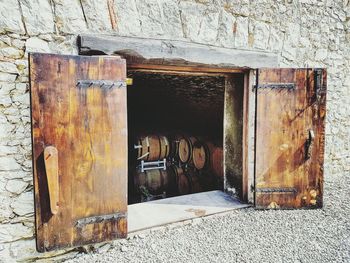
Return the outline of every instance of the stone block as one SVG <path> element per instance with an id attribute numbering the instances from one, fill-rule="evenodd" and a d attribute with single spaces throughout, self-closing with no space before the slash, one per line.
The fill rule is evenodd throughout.
<path id="1" fill-rule="evenodd" d="M 49 53 L 50 51 L 50 50 L 49 46 L 47 42 L 37 37 L 32 37 L 28 39 L 27 38 L 26 45 L 26 52 L 44 52 Z"/>
<path id="2" fill-rule="evenodd" d="M 152 37 L 156 36 L 160 36 L 164 34 L 163 29 L 163 24 L 162 13 L 160 7 L 157 0 L 135 0 L 136 6 L 141 24 L 141 32 L 143 35 Z"/>
<path id="3" fill-rule="evenodd" d="M 54 4 L 55 10 L 55 17 L 56 25 L 59 31 L 63 33 L 80 33 L 86 31 L 87 27 L 86 21 L 85 21 L 83 12 L 82 7 L 79 0 L 51 0 Z"/>
<path id="4" fill-rule="evenodd" d="M 34 211 L 33 192 L 25 192 L 21 194 L 16 198 L 14 200 L 11 204 L 11 208 L 12 208 L 14 213 L 20 216 L 31 216 L 34 212 Z"/>
<path id="5" fill-rule="evenodd" d="M 249 22 L 248 18 L 244 17 L 237 17 L 236 22 L 235 41 L 235 47 L 244 48 L 248 48 L 248 28 Z"/>
<path id="6" fill-rule="evenodd" d="M 318 61 L 322 61 L 326 59 L 328 54 L 328 53 L 327 49 L 318 49 L 317 51 L 316 49 L 315 56 L 315 60 Z"/>
<path id="7" fill-rule="evenodd" d="M 252 32 L 254 38 L 253 45 L 254 48 L 261 49 L 265 50 L 268 49 L 268 45 L 270 33 L 270 28 L 268 24 L 264 22 L 253 22 L 250 24 Z"/>
<path id="8" fill-rule="evenodd" d="M 28 183 L 21 180 L 9 180 L 6 185 L 6 190 L 14 194 L 18 194 L 17 195 L 21 193 L 25 190 L 28 185 Z"/>
<path id="9" fill-rule="evenodd" d="M 226 10 L 232 14 L 245 17 L 249 16 L 250 12 L 250 1 L 248 0 L 227 0 L 225 4 L 224 5 L 225 10 Z"/>
<path id="10" fill-rule="evenodd" d="M 21 104 L 22 105 L 23 105 L 29 106 L 30 102 L 30 99 L 29 92 L 21 95 L 16 95 L 12 96 L 12 100 L 15 102 L 17 102 Z"/>
<path id="11" fill-rule="evenodd" d="M 8 146 L 4 146 L 0 145 L 0 156 L 5 156 L 11 154 L 15 154 L 17 151 L 17 147 Z"/>
<path id="12" fill-rule="evenodd" d="M 24 54 L 23 50 L 22 50 L 9 46 L 10 47 L 5 47 L 0 49 L 0 57 L 3 57 L 11 59 L 17 59 L 22 58 Z"/>
<path id="13" fill-rule="evenodd" d="M 54 20 L 52 9 L 51 5 L 49 0 L 18 0 L 20 1 L 23 14 L 23 20 L 25 24 L 27 31 L 29 35 L 36 35 L 46 33 L 52 33 L 55 31 Z"/>
<path id="14" fill-rule="evenodd" d="M 284 35 L 283 32 L 279 31 L 278 28 L 274 27 L 271 27 L 270 30 L 270 34 L 268 42 L 268 46 L 267 48 L 272 51 L 281 51 L 283 44 Z"/>
<path id="15" fill-rule="evenodd" d="M 23 40 L 17 39 L 13 39 L 11 43 L 11 45 L 19 49 L 24 49 L 25 45 L 25 41 Z"/>
<path id="16" fill-rule="evenodd" d="M 163 15 L 163 29 L 165 34 L 174 39 L 183 38 L 183 34 L 182 25 L 180 17 L 180 13 L 179 8 L 177 3 L 171 0 L 162 0 L 160 2 Z"/>
<path id="17" fill-rule="evenodd" d="M 112 29 L 110 17 L 108 8 L 107 1 L 86 0 L 82 0 L 81 2 L 82 4 L 86 20 L 89 30 L 96 32 L 100 32 L 109 31 Z"/>
<path id="18" fill-rule="evenodd" d="M 31 228 L 27 227 L 20 223 L 16 223 L 18 224 L 0 224 L 0 243 L 10 242 L 25 238 L 28 238 L 33 236 L 33 231 Z"/>
<path id="19" fill-rule="evenodd" d="M 10 82 L 10 83 L 15 81 L 17 77 L 17 75 L 15 74 L 4 73 L 0 72 L 0 82 Z"/>
<path id="20" fill-rule="evenodd" d="M 224 10 L 223 10 L 220 17 L 219 26 L 217 36 L 217 42 L 221 45 L 225 47 L 231 48 L 234 47 L 235 41 L 235 33 L 237 29 L 236 18 L 230 13 Z"/>
<path id="21" fill-rule="evenodd" d="M 288 23 L 286 29 L 286 39 L 285 41 L 292 47 L 296 47 L 298 46 L 301 33 L 300 32 L 300 25 L 297 23 Z"/>
<path id="22" fill-rule="evenodd" d="M 15 88 L 11 93 L 11 94 L 15 95 L 19 94 L 17 95 L 22 95 L 26 93 L 26 91 L 27 93 L 29 88 L 27 83 L 16 83 Z"/>
<path id="23" fill-rule="evenodd" d="M 130 35 L 135 36 L 141 34 L 141 21 L 139 17 L 138 10 L 137 12 L 135 1 L 133 0 L 115 0 L 114 2 L 115 6 L 115 10 L 117 18 L 117 25 L 119 33 L 123 35 Z"/>
<path id="24" fill-rule="evenodd" d="M 0 105 L 1 105 L 5 107 L 7 107 L 11 106 L 12 102 L 11 98 L 9 97 L 4 97 L 0 98 Z"/>
<path id="25" fill-rule="evenodd" d="M 19 2 L 17 1 L 0 1 L 0 33 L 7 32 L 5 31 L 14 32 L 20 34 L 25 34 L 25 30 L 24 26 L 22 22 L 22 18 L 20 10 Z"/>
<path id="26" fill-rule="evenodd" d="M 11 91 L 15 89 L 15 83 L 1 82 L 0 83 L 0 97 L 7 96 L 9 95 Z"/>
<path id="27" fill-rule="evenodd" d="M 193 41 L 202 43 L 215 44 L 217 35 L 219 19 L 219 10 L 215 8 L 209 8 L 202 4 L 186 2 L 181 2 L 180 4 L 181 16 L 183 24 L 184 36 L 189 39 Z"/>
<path id="28" fill-rule="evenodd" d="M 14 63 L 10 62 L 4 62 L 0 61 L 0 72 L 4 72 L 8 73 L 17 74 L 19 73 L 17 67 Z"/>
<path id="29" fill-rule="evenodd" d="M 10 206 L 11 202 L 11 197 L 10 199 L 9 195 L 1 195 L 0 198 L 0 223 L 8 223 L 14 215 Z"/>
<path id="30" fill-rule="evenodd" d="M 13 157 L 8 157 L 8 156 L 6 157 L 0 157 L 0 171 L 8 171 L 17 170 L 21 169 L 21 167 Z M 0 133 L 0 138 L 1 136 L 1 131 Z"/>
<path id="31" fill-rule="evenodd" d="M 8 46 L 12 45 L 11 44 L 11 38 L 9 36 L 5 35 L 0 35 L 0 48 Z"/>

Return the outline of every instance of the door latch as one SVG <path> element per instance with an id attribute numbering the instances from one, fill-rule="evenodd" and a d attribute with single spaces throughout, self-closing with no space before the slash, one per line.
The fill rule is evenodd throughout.
<path id="1" fill-rule="evenodd" d="M 58 213 L 59 207 L 59 184 L 58 163 L 58 152 L 56 147 L 52 146 L 47 146 L 44 150 L 44 158 L 45 168 L 47 179 L 50 204 L 51 213 L 54 215 Z"/>

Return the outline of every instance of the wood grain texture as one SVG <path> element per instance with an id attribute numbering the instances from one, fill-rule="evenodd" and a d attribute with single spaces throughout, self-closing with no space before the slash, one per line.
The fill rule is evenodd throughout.
<path id="1" fill-rule="evenodd" d="M 257 208 L 313 208 L 322 207 L 323 186 L 324 134 L 326 87 L 326 70 L 323 71 L 321 88 L 317 91 L 314 82 L 314 70 L 310 69 L 260 69 L 258 73 L 258 84 L 287 83 L 296 83 L 296 89 L 279 89 L 261 88 L 257 89 L 256 158 L 256 168 L 255 203 Z M 315 136 L 309 159 L 307 157 L 307 143 L 310 131 L 314 132 Z"/>
<path id="2" fill-rule="evenodd" d="M 34 180 L 37 248 L 40 252 L 114 239 L 120 237 L 126 237 L 127 233 L 126 215 L 127 211 L 127 117 L 126 88 L 103 88 L 93 85 L 89 88 L 76 86 L 78 80 L 126 80 L 126 67 L 125 60 L 115 57 L 97 57 L 67 56 L 33 53 L 30 57 L 30 70 Z M 59 205 L 58 213 L 53 215 L 50 210 L 47 176 L 44 169 L 43 152 L 46 146 L 55 146 L 58 152 L 59 190 Z"/>

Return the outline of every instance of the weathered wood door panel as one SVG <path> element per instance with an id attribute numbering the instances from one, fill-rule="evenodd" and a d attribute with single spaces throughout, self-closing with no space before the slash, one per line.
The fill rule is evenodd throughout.
<path id="1" fill-rule="evenodd" d="M 64 247 L 74 246 L 114 239 L 127 236 L 127 128 L 126 75 L 126 61 L 118 57 L 98 57 L 68 56 L 33 53 L 30 57 L 30 70 L 34 177 L 37 251 L 46 251 Z"/>
<path id="2" fill-rule="evenodd" d="M 257 208 L 299 208 L 306 207 L 311 208 L 322 207 L 323 183 L 324 138 L 326 88 L 326 71 L 319 69 L 259 69 L 257 73 L 256 100 L 256 129 L 255 204 Z"/>

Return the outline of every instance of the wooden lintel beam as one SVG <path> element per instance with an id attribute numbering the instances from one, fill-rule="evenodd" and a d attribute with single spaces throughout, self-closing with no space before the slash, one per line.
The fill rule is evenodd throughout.
<path id="1" fill-rule="evenodd" d="M 125 58 L 129 64 L 147 64 L 162 65 L 192 66 L 196 67 L 232 69 L 270 67 L 279 67 L 278 54 L 272 52 L 254 51 L 220 47 L 216 46 L 189 42 L 185 40 L 177 40 L 157 39 L 134 37 L 125 37 L 110 35 L 93 35 L 80 35 L 78 38 L 79 55 L 99 55 L 103 54 L 110 55 L 119 55 Z"/>

